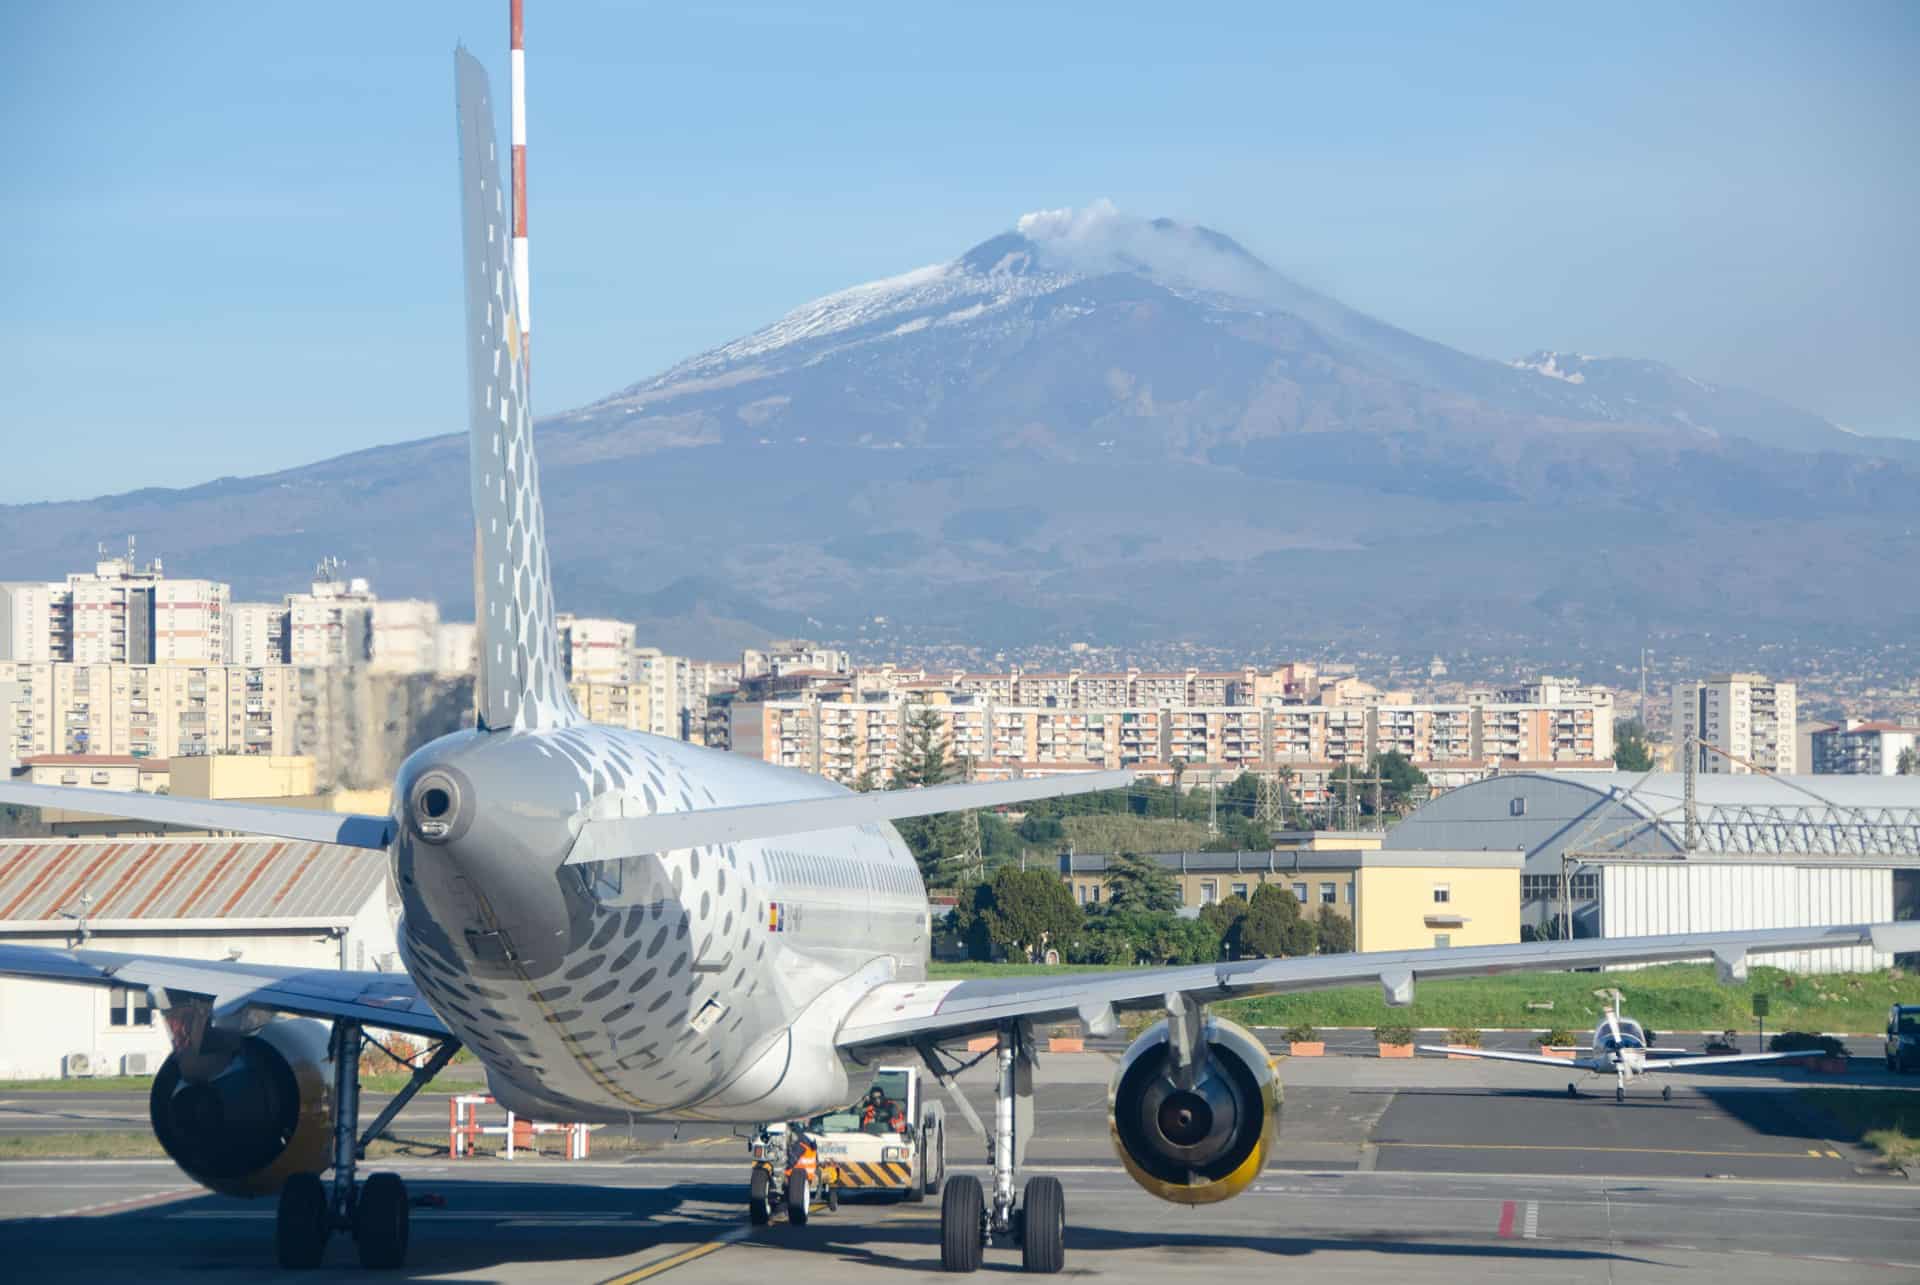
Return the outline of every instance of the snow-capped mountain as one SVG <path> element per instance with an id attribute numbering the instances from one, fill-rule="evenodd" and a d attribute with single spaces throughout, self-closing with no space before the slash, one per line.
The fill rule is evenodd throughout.
<path id="1" fill-rule="evenodd" d="M 1750 392 L 1707 385 L 1653 362 L 1543 350 L 1514 363 L 1469 355 L 1367 316 L 1285 277 L 1222 233 L 1168 220 L 1134 218 L 1103 204 L 1030 214 L 951 260 L 826 295 L 747 335 L 541 424 L 539 444 L 558 594 L 573 611 L 633 617 L 661 645 L 708 651 L 786 631 L 855 639 L 880 615 L 928 636 L 1013 646 L 1041 639 L 1203 638 L 1230 643 L 1364 635 L 1386 645 L 1443 636 L 1639 641 L 1655 625 L 1807 636 L 1872 601 L 1889 629 L 1920 626 L 1914 607 L 1884 593 L 1920 559 L 1911 498 L 1920 491 L 1920 443 L 1865 438 Z M 387 594 L 437 596 L 457 619 L 471 554 L 454 514 L 466 512 L 463 441 L 453 436 L 368 451 L 276 475 L 83 503 L 0 508 L 0 540 L 15 576 L 61 575 L 105 537 L 129 533 L 176 565 L 231 579 L 242 596 L 281 593 L 322 555 L 341 555 Z"/>

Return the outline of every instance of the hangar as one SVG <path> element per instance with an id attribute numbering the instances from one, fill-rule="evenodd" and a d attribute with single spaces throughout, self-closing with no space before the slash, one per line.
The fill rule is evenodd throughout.
<path id="1" fill-rule="evenodd" d="M 385 854 L 319 843 L 206 837 L 77 840 L 71 838 L 0 841 L 0 943 L 113 950 L 317 968 L 399 969 L 395 933 L 397 906 L 390 904 Z M 151 1074 L 171 1051 L 167 1035 L 143 988 L 99 988 L 0 978 L 0 1079 L 106 1074 Z"/>
<path id="2" fill-rule="evenodd" d="M 1502 774 L 1455 789 L 1421 806 L 1388 834 L 1386 848 L 1519 849 L 1526 854 L 1521 883 L 1523 923 L 1542 930 L 1568 897 L 1576 934 L 1613 936 L 1920 918 L 1920 777 L 1697 774 L 1691 784 L 1679 773 L 1542 772 Z M 1887 967 L 1893 960 L 1866 947 L 1758 961 L 1809 972 Z"/>

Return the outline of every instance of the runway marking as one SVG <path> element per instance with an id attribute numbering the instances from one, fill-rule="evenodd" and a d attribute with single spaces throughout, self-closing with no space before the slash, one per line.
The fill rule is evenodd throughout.
<path id="1" fill-rule="evenodd" d="M 1799 1152 L 1757 1152 L 1602 1146 L 1527 1144 L 1473 1144 L 1382 1141 L 1377 1144 L 1382 1147 L 1484 1151 L 1565 1152 L 1581 1152 L 1697 1156 L 1736 1158 L 1803 1158 Z M 1819 1156 L 1819 1151 L 1808 1151 L 1808 1155 Z"/>
<path id="2" fill-rule="evenodd" d="M 745 1238 L 749 1229 L 740 1228 L 724 1234 L 716 1239 L 644 1265 L 622 1274 L 601 1281 L 598 1285 L 632 1285 L 661 1275 L 678 1267 L 715 1253 Z"/>
<path id="3" fill-rule="evenodd" d="M 1524 1239 L 1538 1239 L 1538 1229 L 1540 1202 L 1536 1200 L 1530 1200 L 1526 1202 L 1522 1234 Z"/>
<path id="4" fill-rule="evenodd" d="M 99 1216 L 132 1211 L 152 1206 L 157 1206 L 203 1193 L 203 1189 L 197 1186 L 188 1186 L 169 1189 L 149 1195 L 93 1204 L 35 1216 L 40 1220 L 86 1216 Z"/>
<path id="5" fill-rule="evenodd" d="M 1502 1238 L 1508 1238 L 1512 1237 L 1516 1210 L 1516 1205 L 1514 1201 L 1508 1200 L 1503 1202 L 1497 1228 L 1497 1235 Z"/>

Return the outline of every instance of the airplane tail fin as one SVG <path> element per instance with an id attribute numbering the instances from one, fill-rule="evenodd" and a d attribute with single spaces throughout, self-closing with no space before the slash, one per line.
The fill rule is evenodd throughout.
<path id="1" fill-rule="evenodd" d="M 476 722 L 483 730 L 540 730 L 581 721 L 568 692 L 561 662 L 528 395 L 526 344 L 516 308 L 511 242 L 511 209 L 500 179 L 497 135 L 486 70 L 461 47 L 455 54 L 462 187 L 464 271 L 468 345 L 471 490 L 475 528 Z"/>

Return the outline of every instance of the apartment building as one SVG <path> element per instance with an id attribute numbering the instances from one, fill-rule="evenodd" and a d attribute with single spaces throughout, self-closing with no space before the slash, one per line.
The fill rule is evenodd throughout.
<path id="1" fill-rule="evenodd" d="M 1792 774 L 1798 771 L 1796 689 L 1791 682 L 1776 682 L 1758 673 L 1730 673 L 1711 676 L 1703 681 L 1677 683 L 1673 689 L 1671 727 L 1673 745 L 1680 748 L 1696 736 L 1701 743 L 1695 747 L 1697 771 L 1718 774 L 1747 774 L 1757 771 Z"/>
<path id="2" fill-rule="evenodd" d="M 237 602 L 231 605 L 227 631 L 229 663 L 258 667 L 289 664 L 289 609 L 285 603 Z"/>
<path id="3" fill-rule="evenodd" d="M 0 583 L 0 661 L 31 663 L 65 659 L 69 650 L 70 594 L 64 584 L 39 581 Z"/>
<path id="4" fill-rule="evenodd" d="M 575 705 L 590 722 L 637 731 L 653 731 L 650 689 L 646 682 L 620 681 L 588 681 L 576 679 L 568 684 Z"/>
<path id="5" fill-rule="evenodd" d="M 471 622 L 443 622 L 436 628 L 433 673 L 443 677 L 454 677 L 473 674 L 477 667 L 477 626 Z"/>
<path id="6" fill-rule="evenodd" d="M 3 736 L 18 760 L 54 754 L 109 755 L 162 758 L 213 753 L 285 755 L 296 751 L 298 713 L 302 702 L 300 674 L 290 667 L 94 664 L 21 664 L 0 661 L 0 683 L 11 683 L 17 695 L 12 706 L 0 710 L 9 720 Z"/>
<path id="7" fill-rule="evenodd" d="M 1593 689 L 1562 693 L 1515 691 L 1476 693 L 1472 703 L 1407 705 L 1190 705 L 1092 707 L 1056 704 L 1003 703 L 969 690 L 929 681 L 861 691 L 845 683 L 733 701 L 730 707 L 731 749 L 849 781 L 867 773 L 880 780 L 890 775 L 905 722 L 916 706 L 936 711 L 954 762 L 982 777 L 1127 766 L 1166 779 L 1287 768 L 1297 801 L 1324 799 L 1327 779 L 1343 765 L 1365 766 L 1374 755 L 1397 751 L 1412 760 L 1438 788 L 1450 788 L 1496 771 L 1547 765 L 1610 766 L 1613 751 L 1611 694 Z M 1052 686 L 1069 675 L 1040 674 L 1028 690 L 1068 697 L 1085 689 Z M 1558 703 L 1541 704 L 1507 698 L 1554 694 Z"/>
<path id="8" fill-rule="evenodd" d="M 632 623 L 613 619 L 577 617 L 569 613 L 560 613 L 557 618 L 561 655 L 567 676 L 571 681 L 603 684 L 632 682 L 637 677 L 635 661 L 636 628 Z"/>
<path id="9" fill-rule="evenodd" d="M 1920 728 L 1901 726 L 1893 723 L 1849 719 L 1843 724 L 1816 730 L 1811 737 L 1811 770 L 1816 774 L 1899 775 L 1904 762 L 1911 773 L 1913 756 L 1920 753 Z"/>
<path id="10" fill-rule="evenodd" d="M 376 673 L 433 673 L 436 669 L 439 622 L 439 606 L 431 601 L 415 599 L 375 600 L 371 605 L 367 662 L 370 670 Z"/>
<path id="11" fill-rule="evenodd" d="M 287 594 L 289 663 L 297 667 L 320 668 L 361 665 L 371 655 L 374 595 L 366 578 L 339 578 L 335 562 L 322 563 L 308 593 Z"/>

